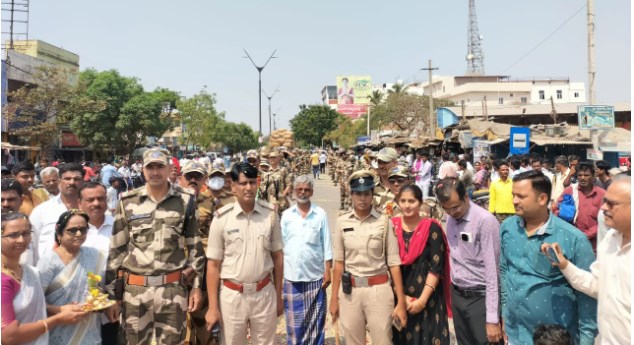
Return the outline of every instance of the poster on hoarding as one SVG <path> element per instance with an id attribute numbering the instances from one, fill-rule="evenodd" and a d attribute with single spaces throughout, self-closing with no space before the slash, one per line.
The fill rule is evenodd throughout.
<path id="1" fill-rule="evenodd" d="M 612 129 L 615 127 L 614 106 L 578 106 L 578 117 L 579 129 L 584 130 L 593 130 Z"/>
<path id="2" fill-rule="evenodd" d="M 362 115 L 367 114 L 367 107 L 372 90 L 371 76 L 337 76 L 337 111 L 352 118 L 357 118 Z"/>
<path id="3" fill-rule="evenodd" d="M 484 140 L 473 139 L 473 152 L 474 162 L 476 161 L 480 161 L 482 156 L 483 157 L 488 157 L 490 153 L 490 143 Z"/>

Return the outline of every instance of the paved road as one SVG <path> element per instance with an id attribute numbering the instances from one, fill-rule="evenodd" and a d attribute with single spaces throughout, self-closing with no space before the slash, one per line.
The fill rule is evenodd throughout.
<path id="1" fill-rule="evenodd" d="M 339 185 L 335 186 L 327 173 L 326 175 L 320 175 L 320 179 L 315 181 L 314 193 L 311 200 L 315 204 L 323 208 L 328 215 L 329 226 L 332 234 L 334 230 L 336 219 L 340 213 L 339 209 L 340 203 Z M 286 344 L 286 329 L 284 317 L 280 317 L 278 321 L 277 334 L 277 344 Z M 329 345 L 335 344 L 335 331 L 329 314 L 328 313 L 326 325 L 326 344 Z M 452 335 L 452 344 L 456 344 L 453 333 L 453 323 L 450 319 L 450 332 Z M 345 344 L 342 333 L 340 333 L 341 344 Z M 328 288 L 328 300 L 330 300 L 331 290 L 332 289 Z M 372 344 L 368 334 L 367 344 Z"/>

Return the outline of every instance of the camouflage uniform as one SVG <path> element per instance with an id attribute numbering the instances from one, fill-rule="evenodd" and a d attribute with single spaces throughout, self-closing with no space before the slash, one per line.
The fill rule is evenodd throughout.
<path id="1" fill-rule="evenodd" d="M 158 204 L 149 196 L 146 185 L 123 195 L 116 211 L 110 246 L 109 259 L 105 280 L 108 292 L 113 296 L 117 272 L 121 269 L 131 274 L 143 276 L 161 276 L 190 267 L 194 269 L 196 276 L 193 281 L 193 288 L 200 288 L 205 260 L 197 218 L 195 197 L 178 186 L 170 185 L 168 192 L 163 200 Z M 122 304 L 122 327 L 128 344 L 149 344 L 154 336 L 158 344 L 178 344 L 183 342 L 185 334 L 185 325 L 188 302 L 187 288 L 178 281 L 167 284 L 146 278 L 147 282 L 146 286 L 126 284 Z"/>
<path id="2" fill-rule="evenodd" d="M 286 198 L 283 194 L 284 190 L 291 184 L 289 173 L 285 168 L 278 167 L 278 168 L 274 170 L 272 169 L 262 177 L 261 188 L 263 190 L 262 195 L 267 197 L 262 199 L 269 201 L 268 202 L 273 205 L 277 205 L 278 215 L 289 207 Z"/>
<path id="3" fill-rule="evenodd" d="M 340 182 L 340 186 L 341 206 L 343 210 L 347 210 L 351 208 L 351 199 L 349 190 L 348 185 L 349 187 L 348 179 L 354 171 L 355 167 L 354 156 L 350 156 L 347 160 L 342 160 L 342 169 Z"/>

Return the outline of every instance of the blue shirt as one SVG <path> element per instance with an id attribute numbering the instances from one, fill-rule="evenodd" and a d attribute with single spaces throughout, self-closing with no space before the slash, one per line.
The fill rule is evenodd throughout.
<path id="1" fill-rule="evenodd" d="M 109 178 L 113 176 L 117 176 L 117 171 L 115 167 L 109 164 L 102 166 L 101 172 L 101 176 L 102 182 L 106 187 L 110 186 Z"/>
<path id="2" fill-rule="evenodd" d="M 596 259 L 591 246 L 585 235 L 574 227 L 551 213 L 547 222 L 530 237 L 527 236 L 523 218 L 516 216 L 509 217 L 501 226 L 501 251 L 500 260 L 502 316 L 510 345 L 531 345 L 535 328 L 541 324 L 559 324 L 566 328 L 575 340 L 575 344 L 592 345 L 597 331 L 597 304 L 595 299 L 573 289 L 559 269 L 551 264 L 548 258 L 540 250 L 542 243 L 558 243 L 567 259 L 581 269 L 588 271 L 591 263 Z"/>
<path id="3" fill-rule="evenodd" d="M 331 236 L 328 224 L 327 215 L 323 209 L 311 203 L 310 209 L 305 218 L 302 218 L 296 204 L 282 213 L 281 226 L 282 238 L 284 245 L 284 278 L 289 281 L 298 282 L 307 282 L 316 281 L 324 277 L 325 265 L 325 261 L 332 260 L 333 255 L 331 241 Z"/>

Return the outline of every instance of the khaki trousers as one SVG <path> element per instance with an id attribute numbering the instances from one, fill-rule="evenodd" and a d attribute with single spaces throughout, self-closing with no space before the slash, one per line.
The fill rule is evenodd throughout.
<path id="1" fill-rule="evenodd" d="M 275 342 L 275 337 L 277 325 L 277 301 L 275 289 L 272 282 L 264 288 L 257 292 L 249 294 L 244 294 L 230 289 L 222 285 L 220 291 L 220 308 L 223 324 L 221 329 L 220 340 L 220 345 L 243 345 L 247 343 L 247 326 L 249 326 L 252 343 L 254 345 L 273 345 Z"/>
<path id="2" fill-rule="evenodd" d="M 340 310 L 340 318 L 346 342 L 347 345 L 366 345 L 366 324 L 374 345 L 392 345 L 392 313 L 395 307 L 392 289 L 389 283 L 382 284 L 369 287 L 354 287 L 350 296 L 340 292 L 339 296 Z"/>

